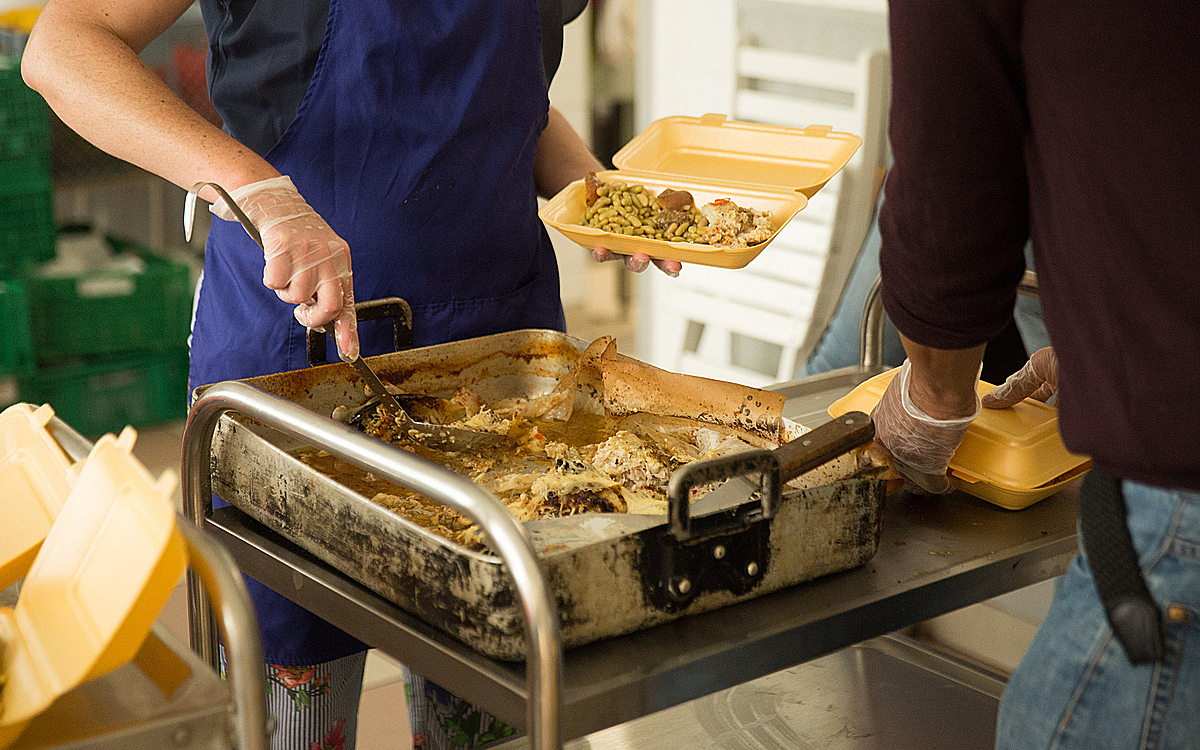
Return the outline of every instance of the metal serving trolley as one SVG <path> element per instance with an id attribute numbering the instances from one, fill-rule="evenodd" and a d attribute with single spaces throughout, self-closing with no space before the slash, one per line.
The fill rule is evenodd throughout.
<path id="1" fill-rule="evenodd" d="M 563 656 L 554 602 L 527 534 L 496 498 L 471 482 L 278 397 L 238 382 L 211 386 L 195 401 L 185 434 L 183 483 L 185 512 L 228 548 L 243 571 L 332 623 L 529 733 L 528 743 L 538 750 L 561 747 L 563 738 L 580 737 L 810 662 L 823 667 L 848 658 L 863 666 L 881 654 L 941 676 L 985 698 L 981 716 L 993 711 L 1004 680 L 930 653 L 902 639 L 879 637 L 922 621 L 1061 574 L 1076 551 L 1076 483 L 1016 514 L 962 493 L 930 498 L 898 494 L 887 500 L 878 552 L 863 566 L 718 609 L 572 649 Z M 243 415 L 402 486 L 437 499 L 479 524 L 516 583 L 529 641 L 526 665 L 489 659 L 337 571 L 234 507 L 211 509 L 213 436 L 223 415 L 231 412 Z M 869 298 L 864 318 L 861 365 L 773 387 L 787 397 L 783 416 L 813 427 L 827 420 L 826 406 L 884 368 L 879 364 L 883 319 L 877 284 Z M 211 662 L 215 658 L 208 608 L 195 584 L 189 587 L 189 613 L 194 647 Z M 1028 273 L 1022 291 L 1035 294 L 1037 279 Z"/>

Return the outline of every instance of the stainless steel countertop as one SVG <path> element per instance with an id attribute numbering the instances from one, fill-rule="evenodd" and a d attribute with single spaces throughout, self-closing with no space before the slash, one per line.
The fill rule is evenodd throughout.
<path id="1" fill-rule="evenodd" d="M 1058 493 L 1020 512 L 1008 511 L 962 493 L 932 498 L 901 493 L 888 498 L 880 550 L 867 565 L 736 605 L 566 652 L 561 720 L 564 739 L 579 736 L 737 685 L 948 612 L 1061 574 L 1076 551 L 1077 481 Z M 450 690 L 519 725 L 525 716 L 527 694 L 523 663 L 493 662 L 341 575 L 235 509 L 215 510 L 207 527 L 225 543 L 243 571 Z M 862 379 L 843 372 L 777 386 L 790 397 L 784 415 L 815 426 L 822 419 L 824 407 Z"/>

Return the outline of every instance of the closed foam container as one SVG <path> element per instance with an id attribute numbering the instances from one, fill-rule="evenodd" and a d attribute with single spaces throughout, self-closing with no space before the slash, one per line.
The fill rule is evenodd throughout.
<path id="1" fill-rule="evenodd" d="M 156 481 L 131 453 L 136 434 L 128 427 L 118 439 L 108 434 L 97 441 L 89 457 L 78 465 L 72 489 L 30 568 L 14 609 L 0 608 L 0 665 L 8 679 L 0 698 L 0 750 L 15 742 L 29 721 L 61 696 L 83 682 L 105 674 L 131 660 L 146 639 L 154 621 L 186 568 L 186 552 L 171 497 L 177 479 L 168 471 Z"/>
<path id="2" fill-rule="evenodd" d="M 620 254 L 644 253 L 652 258 L 734 269 L 744 267 L 768 246 L 794 215 L 849 161 L 861 144 L 860 137 L 821 125 L 793 128 L 727 120 L 724 115 L 708 114 L 701 117 L 669 117 L 654 122 L 612 157 L 617 169 L 596 173 L 601 181 L 641 185 L 657 194 L 666 188 L 690 191 L 698 207 L 724 197 L 743 207 L 770 212 L 771 237 L 749 248 L 727 248 L 612 233 L 582 224 L 586 205 L 586 189 L 583 179 L 569 184 L 538 211 L 543 221 L 585 248 L 603 247 Z"/>
<path id="3" fill-rule="evenodd" d="M 1022 509 L 1052 494 L 1090 468 L 1090 458 L 1068 452 L 1059 434 L 1057 408 L 1028 398 L 1008 409 L 984 409 L 968 428 L 950 463 L 950 475 L 960 480 L 959 489 L 1012 511 Z M 895 368 L 869 379 L 830 406 L 827 412 L 834 417 L 855 410 L 870 413 L 900 368 Z M 981 381 L 976 385 L 981 398 L 995 386 Z"/>

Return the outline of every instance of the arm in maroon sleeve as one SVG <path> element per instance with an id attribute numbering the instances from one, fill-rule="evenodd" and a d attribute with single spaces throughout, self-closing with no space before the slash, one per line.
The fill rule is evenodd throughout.
<path id="1" fill-rule="evenodd" d="M 883 298 L 889 316 L 907 339 L 938 349 L 967 349 L 986 342 L 1003 330 L 1011 318 L 1017 284 L 1024 269 L 1023 247 L 1028 235 L 1028 206 L 1023 141 L 1027 123 L 1018 54 L 1020 6 L 1009 0 L 892 0 L 890 7 L 893 83 L 890 134 L 895 158 L 881 215 Z"/>
<path id="2" fill-rule="evenodd" d="M 1011 319 L 1016 285 L 1024 269 L 1023 248 L 1028 232 L 1027 193 L 1023 156 L 1024 106 L 1016 48 L 1019 24 L 1000 21 L 1009 4 L 976 0 L 893 0 L 890 7 L 893 77 L 891 136 L 895 159 L 880 220 L 883 242 L 881 256 L 884 306 L 900 332 L 909 360 L 873 412 L 877 437 L 891 452 L 902 475 L 922 491 L 938 493 L 954 489 L 946 473 L 947 465 L 979 407 L 974 387 L 985 343 L 1001 331 Z"/>

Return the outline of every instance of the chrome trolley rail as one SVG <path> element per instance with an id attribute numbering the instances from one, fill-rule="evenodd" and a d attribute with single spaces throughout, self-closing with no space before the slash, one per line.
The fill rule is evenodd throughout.
<path id="1" fill-rule="evenodd" d="M 562 738 L 577 737 L 769 675 L 908 626 L 1061 574 L 1076 551 L 1076 483 L 1017 514 L 961 493 L 935 498 L 918 498 L 901 494 L 888 499 L 879 552 L 861 567 L 730 606 L 562 652 L 554 607 L 522 529 L 495 498 L 462 477 L 445 477 L 406 453 L 243 384 L 225 383 L 210 387 L 194 408 L 185 439 L 184 505 L 189 516 L 224 543 L 247 574 L 459 695 L 533 733 L 532 748 L 559 748 Z M 227 411 L 241 412 L 400 485 L 439 499 L 480 524 L 496 543 L 521 590 L 532 647 L 528 666 L 486 658 L 335 570 L 233 507 L 211 510 L 211 442 L 218 418 Z M 866 308 L 861 365 L 771 387 L 788 396 L 783 415 L 812 427 L 827 420 L 826 406 L 880 370 L 883 312 L 877 290 Z M 211 642 L 212 632 L 196 588 L 189 592 L 194 648 Z M 1022 290 L 1035 288 L 1036 280 L 1028 273 Z"/>
<path id="2" fill-rule="evenodd" d="M 229 552 L 190 522 L 179 518 L 177 525 L 183 538 L 189 561 L 189 575 L 203 581 L 209 599 L 204 604 L 221 615 L 216 625 L 227 650 L 228 683 L 180 646 L 157 624 L 143 649 L 148 651 L 147 666 L 169 664 L 174 674 L 165 680 L 175 686 L 165 695 L 137 664 L 130 664 L 70 691 L 31 724 L 26 734 L 38 749 L 68 745 L 72 748 L 133 750 L 165 747 L 222 748 L 236 747 L 242 750 L 267 750 L 273 726 L 267 712 L 263 653 L 256 618 L 244 583 Z M 85 460 L 93 444 L 56 416 L 47 425 L 51 435 L 73 461 Z"/>
<path id="3" fill-rule="evenodd" d="M 529 645 L 527 674 L 528 694 L 527 723 L 535 750 L 556 750 L 562 747 L 558 721 L 561 696 L 562 654 L 557 613 L 528 534 L 501 501 L 471 480 L 351 428 L 243 383 L 227 382 L 212 386 L 196 399 L 189 416 L 184 437 L 183 462 L 184 512 L 200 527 L 211 513 L 211 472 L 212 444 L 218 420 L 230 411 L 254 419 L 398 485 L 443 503 L 478 524 L 514 579 L 521 598 Z M 189 574 L 188 597 L 192 647 L 212 664 L 216 664 L 216 648 L 210 613 L 196 576 Z"/>

